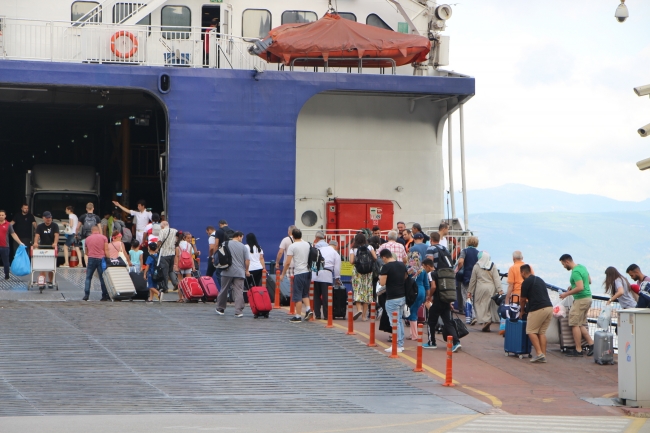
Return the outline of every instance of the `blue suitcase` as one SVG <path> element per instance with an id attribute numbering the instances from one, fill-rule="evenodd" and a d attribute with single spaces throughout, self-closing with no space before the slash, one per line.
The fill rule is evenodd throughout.
<path id="1" fill-rule="evenodd" d="M 505 336 L 504 347 L 505 355 L 508 356 L 511 354 L 518 355 L 521 360 L 525 354 L 529 357 L 532 357 L 531 353 L 532 351 L 532 344 L 526 333 L 526 321 L 524 320 L 510 321 L 512 320 L 506 320 L 505 329 Z"/>

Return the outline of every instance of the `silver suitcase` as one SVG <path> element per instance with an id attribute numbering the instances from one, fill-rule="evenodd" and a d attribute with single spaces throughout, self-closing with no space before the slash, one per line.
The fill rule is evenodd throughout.
<path id="1" fill-rule="evenodd" d="M 136 290 L 126 267 L 109 267 L 103 272 L 105 286 L 112 301 L 132 299 L 132 297 L 136 295 Z"/>
<path id="2" fill-rule="evenodd" d="M 614 354 L 613 333 L 599 330 L 595 332 L 594 339 L 594 361 L 600 365 L 609 364 L 614 365 Z"/>

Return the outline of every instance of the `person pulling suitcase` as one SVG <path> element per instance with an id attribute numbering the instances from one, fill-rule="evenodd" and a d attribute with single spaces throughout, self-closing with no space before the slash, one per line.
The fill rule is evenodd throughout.
<path id="1" fill-rule="evenodd" d="M 526 331 L 537 354 L 530 362 L 547 363 L 546 356 L 547 343 L 546 332 L 553 317 L 553 306 L 549 296 L 546 284 L 542 279 L 532 274 L 531 266 L 525 264 L 520 267 L 521 276 L 523 279 L 521 286 L 521 306 L 520 313 L 528 312 Z"/>

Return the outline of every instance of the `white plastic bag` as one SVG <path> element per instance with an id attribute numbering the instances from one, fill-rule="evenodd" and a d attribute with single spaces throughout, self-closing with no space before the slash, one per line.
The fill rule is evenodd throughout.
<path id="1" fill-rule="evenodd" d="M 563 318 L 567 317 L 567 304 L 569 297 L 566 298 L 556 303 L 553 307 L 553 316 L 556 318 Z"/>
<path id="2" fill-rule="evenodd" d="M 607 305 L 602 309 L 600 314 L 597 320 L 597 324 L 598 328 L 605 330 L 609 330 L 608 329 L 611 323 L 612 310 L 612 306 L 611 305 Z"/>

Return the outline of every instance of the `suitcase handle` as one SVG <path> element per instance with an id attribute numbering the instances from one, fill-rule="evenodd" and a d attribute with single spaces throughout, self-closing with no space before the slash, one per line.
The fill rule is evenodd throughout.
<path id="1" fill-rule="evenodd" d="M 512 294 L 511 297 L 511 302 L 515 302 L 514 300 L 515 296 L 517 299 L 516 303 L 519 304 L 520 304 L 520 296 L 516 294 Z"/>

